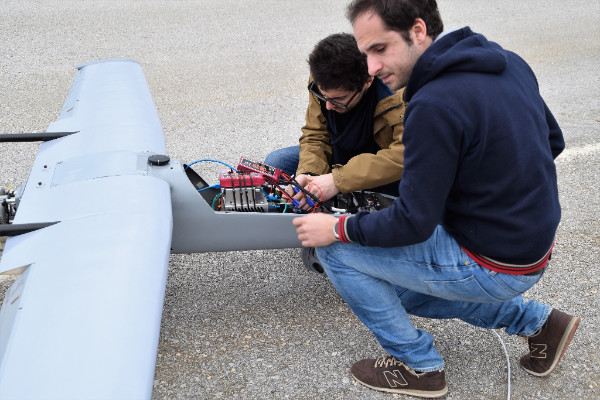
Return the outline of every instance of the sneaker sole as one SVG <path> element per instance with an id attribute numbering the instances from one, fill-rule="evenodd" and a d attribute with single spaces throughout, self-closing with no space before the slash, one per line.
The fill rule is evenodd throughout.
<path id="1" fill-rule="evenodd" d="M 568 334 L 565 334 L 561 340 L 557 349 L 558 357 L 556 357 L 553 363 L 550 368 L 546 371 L 541 373 L 531 371 L 521 366 L 525 371 L 532 375 L 540 377 L 544 377 L 550 374 L 556 367 L 562 358 L 566 350 L 578 327 L 581 320 L 579 317 L 573 317 L 570 322 L 567 328 Z"/>
<path id="2" fill-rule="evenodd" d="M 400 389 L 385 388 L 372 386 L 360 380 L 353 375 L 352 375 L 355 380 L 362 385 L 371 389 L 383 392 L 397 394 L 403 394 L 416 396 L 424 398 L 437 398 L 442 397 L 447 394 L 448 390 L 447 386 L 440 390 L 436 391 L 424 391 L 420 390 Z"/>

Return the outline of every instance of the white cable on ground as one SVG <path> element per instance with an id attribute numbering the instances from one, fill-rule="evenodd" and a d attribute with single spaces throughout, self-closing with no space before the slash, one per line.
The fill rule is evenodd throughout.
<path id="1" fill-rule="evenodd" d="M 508 388 L 508 390 L 507 399 L 510 400 L 511 394 L 511 378 L 510 361 L 508 353 L 506 348 L 504 342 L 498 333 L 493 329 L 490 330 L 496 335 L 496 336 L 500 342 L 504 351 L 506 357 L 507 365 Z"/>

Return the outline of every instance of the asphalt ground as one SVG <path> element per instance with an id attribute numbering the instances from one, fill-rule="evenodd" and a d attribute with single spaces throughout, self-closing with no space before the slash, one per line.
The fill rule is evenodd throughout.
<path id="1" fill-rule="evenodd" d="M 307 56 L 316 42 L 330 33 L 352 30 L 344 15 L 347 1 L 328 0 L 199 1 L 80 1 L 58 0 L 39 1 L 3 0 L 0 4 L 0 133 L 41 132 L 57 118 L 75 73 L 75 64 L 106 58 L 129 57 L 142 64 L 164 128 L 169 156 L 189 162 L 209 158 L 235 164 L 241 155 L 260 160 L 272 149 L 297 143 L 307 101 Z M 296 249 L 179 255 L 171 257 L 152 399 L 370 399 L 403 398 L 370 390 L 354 383 L 348 371 L 351 363 L 384 353 L 369 331 L 352 314 L 325 277 L 304 270 Z M 440 7 L 446 27 L 467 26 L 521 55 L 535 70 L 543 96 L 563 129 L 568 149 L 557 160 L 563 216 L 550 269 L 527 296 L 581 317 L 583 322 L 558 369 L 547 378 L 534 378 L 518 368 L 518 357 L 527 350 L 521 339 L 500 333 L 510 357 L 512 399 L 600 399 L 600 338 L 597 329 L 600 313 L 599 277 L 600 251 L 600 102 L 599 98 L 600 42 L 600 3 L 580 0 L 539 1 L 440 0 Z M 414 324 L 431 332 L 446 363 L 450 399 L 503 399 L 507 397 L 507 363 L 500 343 L 493 333 L 454 320 L 434 321 L 414 318 Z M 2 144 L 0 151 L 0 184 L 15 188 L 24 182 L 37 152 L 37 144 Z M 219 167 L 207 162 L 198 169 L 209 183 L 217 178 Z M 1 295 L 14 278 L 0 278 Z"/>

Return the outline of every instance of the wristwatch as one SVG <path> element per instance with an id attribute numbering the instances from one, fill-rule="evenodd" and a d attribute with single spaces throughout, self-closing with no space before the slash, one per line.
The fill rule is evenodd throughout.
<path id="1" fill-rule="evenodd" d="M 339 218 L 338 221 L 336 221 L 333 227 L 333 233 L 336 240 L 338 241 L 340 240 L 339 235 Z"/>

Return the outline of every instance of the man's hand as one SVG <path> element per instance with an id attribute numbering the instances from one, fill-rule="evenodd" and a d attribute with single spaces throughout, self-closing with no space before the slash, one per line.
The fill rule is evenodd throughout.
<path id="1" fill-rule="evenodd" d="M 294 198 L 300 202 L 303 198 L 304 196 L 301 192 L 297 193 L 293 190 L 292 185 L 288 185 L 288 186 L 285 191 L 289 196 Z M 305 174 L 301 174 L 295 177 L 296 180 L 301 187 L 305 187 L 308 183 L 308 179 L 310 176 Z"/>
<path id="2" fill-rule="evenodd" d="M 334 182 L 333 175 L 330 173 L 325 175 L 315 176 L 301 174 L 296 177 L 296 181 L 304 188 L 316 197 L 320 201 L 324 201 L 328 200 L 337 194 L 339 191 Z M 304 194 L 301 192 L 295 193 L 291 186 L 286 187 L 286 193 L 299 202 L 301 209 L 306 210 L 311 207 L 306 203 Z"/>
<path id="3" fill-rule="evenodd" d="M 328 200 L 334 196 L 339 193 L 339 189 L 335 185 L 332 173 L 318 176 L 307 176 L 308 183 L 305 187 L 308 191 L 316 196 L 320 201 L 324 201 Z"/>
<path id="4" fill-rule="evenodd" d="M 333 228 L 338 219 L 334 216 L 322 213 L 315 213 L 302 217 L 294 218 L 292 222 L 296 228 L 298 238 L 304 247 L 318 247 L 328 245 L 336 241 L 333 232 Z"/>

